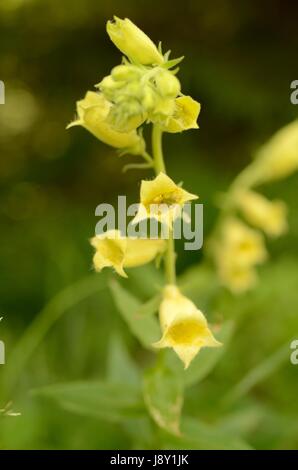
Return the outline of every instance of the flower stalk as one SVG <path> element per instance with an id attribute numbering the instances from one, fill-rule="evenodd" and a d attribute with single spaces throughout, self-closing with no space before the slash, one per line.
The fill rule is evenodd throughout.
<path id="1" fill-rule="evenodd" d="M 168 284 L 176 284 L 176 265 L 175 242 L 173 236 L 173 231 L 171 227 L 169 230 L 169 237 L 167 241 L 167 248 L 165 254 L 165 260 L 164 260 L 166 280 Z M 153 125 L 152 136 L 152 144 L 154 164 L 155 171 L 157 176 L 161 172 L 166 173 L 166 169 L 163 155 L 162 142 L 162 131 L 158 125 Z"/>

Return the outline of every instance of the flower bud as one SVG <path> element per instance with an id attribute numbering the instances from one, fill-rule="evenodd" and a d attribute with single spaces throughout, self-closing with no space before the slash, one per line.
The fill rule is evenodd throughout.
<path id="1" fill-rule="evenodd" d="M 104 95 L 106 99 L 111 100 L 109 101 L 114 101 L 114 97 L 118 94 L 120 89 L 121 91 L 125 85 L 125 81 L 116 81 L 111 75 L 107 75 L 109 76 L 104 77 L 102 81 L 97 85 L 96 85 Z"/>
<path id="2" fill-rule="evenodd" d="M 147 35 L 132 22 L 127 18 L 123 20 L 114 16 L 114 21 L 107 21 L 107 32 L 110 38 L 117 48 L 133 62 L 145 65 L 162 64 L 164 61 L 162 54 L 160 53 L 155 45 Z"/>
<path id="3" fill-rule="evenodd" d="M 256 171 L 259 175 L 258 182 L 264 182 L 285 177 L 298 170 L 298 120 L 295 120 L 277 132 L 258 152 L 256 156 L 255 165 Z"/>
<path id="4" fill-rule="evenodd" d="M 132 131 L 136 129 L 143 124 L 146 118 L 146 114 L 143 112 L 143 108 L 137 100 L 133 98 L 127 98 L 129 99 L 124 99 L 118 103 L 115 103 L 111 109 L 107 119 L 110 124 L 117 130 L 121 132 L 128 132 Z"/>
<path id="5" fill-rule="evenodd" d="M 238 201 L 238 205 L 247 221 L 254 226 L 264 231 L 268 236 L 279 236 L 287 231 L 287 225 L 286 215 L 287 209 L 286 204 L 282 201 L 277 200 L 275 201 L 270 201 L 260 194 L 253 191 L 248 191 L 239 194 Z"/>
<path id="6" fill-rule="evenodd" d="M 114 80 L 119 81 L 130 81 L 134 80 L 139 79 L 142 73 L 142 72 L 139 67 L 137 67 L 133 65 L 120 65 L 113 68 L 111 74 Z"/>
<path id="7" fill-rule="evenodd" d="M 156 75 L 154 79 L 157 91 L 159 94 L 165 97 L 170 97 L 175 98 L 180 92 L 181 86 L 180 88 L 180 83 L 176 76 L 167 70 L 163 69 L 160 69 L 160 70 Z"/>

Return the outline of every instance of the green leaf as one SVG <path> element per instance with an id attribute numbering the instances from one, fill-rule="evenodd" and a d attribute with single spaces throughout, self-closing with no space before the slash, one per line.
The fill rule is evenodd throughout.
<path id="1" fill-rule="evenodd" d="M 137 365 L 130 356 L 125 345 L 123 340 L 119 334 L 113 334 L 109 343 L 108 357 L 107 366 L 107 378 L 109 382 L 119 383 L 139 384 L 141 379 L 140 378 L 140 371 Z"/>
<path id="2" fill-rule="evenodd" d="M 173 448 L 184 449 L 209 450 L 248 450 L 252 448 L 242 439 L 234 435 L 228 433 L 215 424 L 211 425 L 202 422 L 193 418 L 186 417 L 182 420 L 181 429 L 181 438 L 177 438 L 173 436 L 164 439 L 163 444 L 165 449 L 169 449 Z"/>
<path id="3" fill-rule="evenodd" d="M 169 69 L 179 64 L 184 58 L 184 56 L 181 56 L 181 57 L 174 59 L 168 60 L 168 56 L 166 59 L 167 60 L 163 65 L 163 67 Z M 169 50 L 168 52 L 170 52 Z"/>
<path id="4" fill-rule="evenodd" d="M 49 398 L 54 400 L 64 409 L 77 414 L 85 416 L 90 416 L 109 421 L 120 422 L 124 419 L 139 417 L 143 415 L 144 410 L 144 406 L 140 390 L 137 386 L 121 383 L 112 383 L 97 381 L 87 381 L 85 382 L 76 382 L 65 384 L 52 385 L 47 387 L 37 389 L 32 392 L 34 396 L 39 396 Z"/>
<path id="5" fill-rule="evenodd" d="M 93 274 L 81 280 L 80 280 L 64 289 L 51 299 L 43 308 L 28 327 L 10 355 L 10 359 L 5 369 L 1 382 L 1 393 L 4 395 L 14 387 L 18 380 L 21 372 L 24 369 L 27 362 L 48 332 L 53 326 L 66 312 L 82 301 L 106 288 L 106 282 L 104 277 L 100 278 L 99 276 Z"/>
<path id="6" fill-rule="evenodd" d="M 288 344 L 284 345 L 270 356 L 263 361 L 257 366 L 247 373 L 243 379 L 234 387 L 224 399 L 224 403 L 229 404 L 245 395 L 255 386 L 260 382 L 266 379 L 280 368 L 285 361 L 289 360 L 289 350 L 290 338 Z"/>
<path id="7" fill-rule="evenodd" d="M 160 336 L 160 330 L 157 319 L 151 315 L 139 315 L 138 313 L 141 306 L 141 302 L 119 284 L 115 279 L 110 282 L 110 287 L 113 298 L 118 309 L 123 318 L 126 322 L 132 333 L 140 342 L 145 348 L 152 348 L 152 343 L 158 340 Z"/>
<path id="8" fill-rule="evenodd" d="M 213 369 L 217 363 L 224 353 L 227 345 L 229 341 L 232 336 L 234 329 L 234 324 L 231 320 L 223 324 L 218 334 L 215 335 L 217 340 L 221 342 L 223 346 L 216 348 L 206 348 L 202 349 L 192 362 L 188 369 L 185 372 L 184 378 L 186 386 L 190 386 L 204 379 Z"/>
<path id="9" fill-rule="evenodd" d="M 180 374 L 179 374 L 165 363 L 158 363 L 157 366 L 147 371 L 144 377 L 144 387 L 143 387 L 145 403 L 152 418 L 159 427 L 166 430 L 172 434 L 179 435 L 180 418 L 183 401 L 183 382 Z"/>
<path id="10" fill-rule="evenodd" d="M 162 298 L 160 294 L 158 294 L 143 304 L 139 307 L 136 313 L 137 316 L 147 315 L 151 315 L 157 312 L 159 308 Z"/>
<path id="11" fill-rule="evenodd" d="M 179 278 L 178 283 L 180 288 L 184 295 L 188 297 L 203 311 L 210 308 L 210 303 L 215 297 L 219 289 L 219 285 L 217 280 L 213 269 L 209 266 L 204 264 L 199 264 L 201 265 L 191 267 L 182 274 Z"/>
<path id="12" fill-rule="evenodd" d="M 129 276 L 126 282 L 130 291 L 139 293 L 140 297 L 150 298 L 154 296 L 159 292 L 160 292 L 165 283 L 163 272 L 161 270 L 157 269 L 155 265 L 152 263 L 146 265 L 130 269 L 128 272 Z"/>

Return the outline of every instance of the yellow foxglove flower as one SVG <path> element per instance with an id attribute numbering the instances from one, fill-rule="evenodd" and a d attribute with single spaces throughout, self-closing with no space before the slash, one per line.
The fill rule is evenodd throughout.
<path id="1" fill-rule="evenodd" d="M 249 289 L 255 285 L 257 280 L 257 275 L 254 266 L 265 261 L 267 257 L 267 253 L 264 242 L 264 238 L 261 232 L 252 229 L 236 218 L 229 218 L 224 223 L 221 229 L 221 238 L 213 245 L 215 262 L 219 278 L 222 284 L 230 289 L 233 293 L 240 293 Z"/>
<path id="2" fill-rule="evenodd" d="M 270 201 L 260 194 L 253 191 L 247 191 L 239 195 L 238 204 L 244 216 L 249 223 L 262 230 L 270 236 L 278 236 L 286 232 L 287 228 L 287 221 L 286 217 L 287 209 L 286 204 L 282 201 L 277 200 L 275 201 Z"/>
<path id="3" fill-rule="evenodd" d="M 159 98 L 155 100 L 154 107 L 151 111 L 149 115 L 149 120 L 154 123 L 158 124 L 161 126 L 162 130 L 166 130 L 164 128 L 164 122 L 168 121 L 173 114 L 175 110 L 175 100 L 171 98 L 167 98 L 159 97 Z"/>
<path id="4" fill-rule="evenodd" d="M 154 343 L 154 347 L 161 348 L 171 347 L 174 350 L 184 364 L 185 369 L 186 369 L 202 347 L 217 347 L 222 345 L 213 336 L 208 326 L 206 318 L 200 310 L 198 310 L 194 303 L 184 296 L 181 293 L 177 287 L 173 285 L 169 285 L 164 288 L 163 299 L 160 306 L 159 314 L 162 331 L 162 337 L 158 342 Z"/>
<path id="5" fill-rule="evenodd" d="M 124 268 L 137 267 L 152 261 L 157 255 L 163 252 L 166 246 L 165 244 L 165 240 L 157 239 L 142 239 L 123 237 L 119 230 L 111 230 L 103 234 L 95 236 L 91 240 L 91 244 L 96 250 L 93 261 L 96 271 L 100 271 L 105 267 L 113 267 L 118 274 L 123 277 L 127 277 Z"/>
<path id="6" fill-rule="evenodd" d="M 200 112 L 201 106 L 198 102 L 194 100 L 189 96 L 183 96 L 176 98 L 174 103 L 175 105 L 173 115 L 166 120 L 162 125 L 162 129 L 167 132 L 171 133 L 175 133 L 190 129 L 194 129 L 198 128 L 197 120 Z"/>
<path id="7" fill-rule="evenodd" d="M 144 151 L 144 142 L 141 136 L 138 135 L 136 131 L 126 132 L 119 132 L 112 127 L 107 120 L 107 118 L 110 112 L 112 105 L 104 96 L 105 95 L 99 93 L 88 91 L 84 99 L 77 102 L 77 110 L 78 118 L 66 127 L 69 128 L 77 125 L 81 125 L 85 128 L 101 141 L 107 144 L 120 149 L 125 149 L 133 154 L 142 154 Z"/>
<path id="8" fill-rule="evenodd" d="M 277 132 L 270 140 L 270 141 L 261 148 L 256 157 L 255 167 L 259 174 L 259 180 L 260 182 L 278 179 L 289 175 L 298 169 L 298 120 L 295 120 Z"/>
<path id="9" fill-rule="evenodd" d="M 264 262 L 267 258 L 267 254 L 262 233 L 247 226 L 246 224 L 235 218 L 229 218 L 224 224 L 222 228 L 222 241 L 217 248 L 217 252 L 219 257 L 223 254 L 224 256 L 228 256 L 236 261 L 238 265 L 245 266 L 250 266 Z"/>
<path id="10" fill-rule="evenodd" d="M 123 20 L 114 16 L 114 21 L 107 21 L 107 32 L 110 38 L 117 48 L 133 62 L 145 65 L 160 64 L 164 63 L 164 58 L 150 38 L 130 20 L 126 18 Z"/>
<path id="11" fill-rule="evenodd" d="M 142 220 L 149 218 L 154 218 L 161 222 L 171 226 L 173 221 L 180 215 L 183 205 L 187 202 L 198 198 L 199 197 L 186 191 L 175 183 L 171 178 L 162 172 L 160 172 L 159 175 L 150 181 L 142 180 L 140 192 L 140 202 L 138 211 L 132 223 L 136 224 Z"/>
<path id="12" fill-rule="evenodd" d="M 221 261 L 218 267 L 218 273 L 221 283 L 231 291 L 236 294 L 240 294 L 252 288 L 256 285 L 257 281 L 257 275 L 256 270 L 252 267 L 239 264 L 234 258 L 234 260 L 228 255 L 222 257 Z"/>

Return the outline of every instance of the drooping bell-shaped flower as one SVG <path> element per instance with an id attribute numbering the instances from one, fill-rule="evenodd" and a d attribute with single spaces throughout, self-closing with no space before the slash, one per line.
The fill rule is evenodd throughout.
<path id="1" fill-rule="evenodd" d="M 214 337 L 209 327 L 206 319 L 202 312 L 197 308 L 193 302 L 183 295 L 175 285 L 168 285 L 164 288 L 162 301 L 160 305 L 159 314 L 162 333 L 162 338 L 153 345 L 158 348 L 172 348 L 176 353 L 184 364 L 185 370 L 203 347 L 217 347 L 222 345 Z"/>
<path id="2" fill-rule="evenodd" d="M 125 150 L 133 154 L 143 154 L 145 145 L 143 139 L 135 130 L 128 132 L 118 132 L 108 121 L 108 116 L 111 110 L 112 104 L 105 98 L 103 94 L 90 91 L 88 91 L 84 99 L 77 102 L 77 119 L 68 125 L 67 128 L 80 125 L 86 129 L 103 142 L 116 148 Z"/>
<path id="3" fill-rule="evenodd" d="M 186 191 L 175 183 L 171 178 L 162 172 L 160 172 L 157 177 L 150 181 L 143 180 L 141 184 L 140 195 L 140 202 L 138 211 L 133 221 L 134 225 L 135 224 L 147 218 L 154 218 L 161 222 L 167 224 L 170 228 L 174 220 L 181 215 L 181 211 L 185 203 L 198 198 L 199 197 Z"/>
<path id="4" fill-rule="evenodd" d="M 123 277 L 127 277 L 124 268 L 128 268 L 140 266 L 150 262 L 159 254 L 165 250 L 165 240 L 159 239 L 143 239 L 126 237 L 122 236 L 120 230 L 110 230 L 105 233 L 96 236 L 91 239 L 91 245 L 96 249 L 93 259 L 93 263 L 96 271 L 100 271 L 105 267 L 113 267 L 118 274 Z"/>
<path id="5" fill-rule="evenodd" d="M 197 120 L 200 112 L 201 106 L 198 102 L 194 100 L 189 96 L 182 96 L 177 98 L 176 98 L 174 103 L 175 105 L 173 115 L 171 116 L 161 124 L 162 129 L 166 132 L 173 133 L 181 132 L 185 130 L 198 128 Z"/>
<path id="6" fill-rule="evenodd" d="M 245 223 L 234 217 L 230 217 L 222 224 L 220 238 L 213 247 L 213 253 L 217 270 L 221 283 L 233 292 L 238 293 L 244 292 L 254 286 L 257 280 L 257 276 L 254 266 L 263 263 L 267 258 L 267 253 L 262 233 L 249 227 Z"/>

